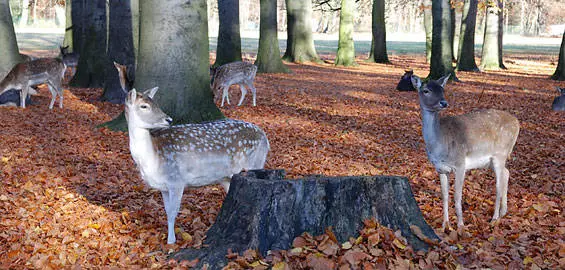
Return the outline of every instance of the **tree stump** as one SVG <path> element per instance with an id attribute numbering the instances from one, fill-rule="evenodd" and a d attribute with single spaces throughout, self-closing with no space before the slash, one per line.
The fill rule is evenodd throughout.
<path id="1" fill-rule="evenodd" d="M 430 226 L 425 222 L 414 198 L 407 178 L 394 176 L 358 176 L 336 177 L 315 176 L 302 179 L 284 180 L 284 170 L 254 170 L 232 176 L 230 189 L 214 224 L 207 233 L 204 249 L 184 249 L 172 255 L 174 260 L 190 260 L 199 259 L 199 266 L 206 262 L 213 269 L 222 268 L 227 262 L 225 257 L 229 248 L 234 252 L 241 252 L 248 249 L 257 249 L 264 257 L 268 250 L 289 249 L 294 238 L 305 232 L 315 235 L 323 234 L 326 228 L 330 227 L 340 243 L 359 235 L 364 220 L 374 218 L 381 224 L 395 230 L 400 229 L 403 235 L 416 250 L 427 249 L 428 245 L 411 232 L 410 225 L 417 225 L 428 239 L 439 239 Z"/>

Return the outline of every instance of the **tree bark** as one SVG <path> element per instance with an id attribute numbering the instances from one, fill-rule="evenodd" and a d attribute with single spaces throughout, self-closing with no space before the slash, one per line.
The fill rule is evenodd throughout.
<path id="1" fill-rule="evenodd" d="M 239 0 L 218 0 L 219 20 L 219 29 L 216 53 L 216 60 L 213 66 L 217 67 L 224 64 L 242 60 L 241 51 L 240 22 L 239 24 Z"/>
<path id="2" fill-rule="evenodd" d="M 106 0 L 89 0 L 77 6 L 73 5 L 74 7 L 73 12 L 79 13 L 72 17 L 75 25 L 82 24 L 78 29 L 73 29 L 83 32 L 76 35 L 80 40 L 72 40 L 75 45 L 79 44 L 81 49 L 79 50 L 80 56 L 76 73 L 69 83 L 71 86 L 80 87 L 88 87 L 99 88 L 104 86 L 105 69 L 108 61 L 106 54 L 107 44 L 106 4 Z M 75 36 L 75 31 L 73 31 L 73 39 Z M 80 14 L 83 18 L 78 18 Z"/>
<path id="3" fill-rule="evenodd" d="M 257 249 L 264 257 L 268 250 L 285 250 L 290 248 L 294 238 L 305 232 L 315 235 L 323 234 L 326 229 L 331 226 L 333 232 L 340 243 L 359 235 L 364 220 L 374 218 L 381 224 L 395 230 L 400 230 L 402 234 L 416 250 L 428 249 L 428 245 L 411 232 L 410 225 L 418 226 L 427 238 L 433 241 L 438 239 L 433 230 L 424 220 L 413 195 L 407 178 L 391 176 L 313 177 L 302 179 L 284 180 L 284 171 L 258 170 L 234 175 L 231 181 L 230 190 L 226 197 L 214 224 L 207 233 L 205 243 L 208 247 L 198 250 L 186 249 L 173 254 L 172 258 L 178 260 L 187 260 L 200 259 L 198 268 L 207 263 L 213 269 L 219 269 L 226 264 L 225 256 L 229 247 L 234 252 L 241 252 L 248 249 Z"/>
<path id="4" fill-rule="evenodd" d="M 65 2 L 65 16 L 66 20 L 65 25 L 65 33 L 63 43 L 63 47 L 68 47 L 67 50 L 69 52 L 74 52 L 75 50 L 73 44 L 73 32 L 72 11 L 72 1 L 68 0 L 66 1 Z"/>
<path id="5" fill-rule="evenodd" d="M 498 16 L 498 24 L 497 22 L 498 30 L 497 36 L 498 48 L 498 60 L 499 68 L 503 69 L 507 69 L 503 61 L 503 39 L 504 27 L 503 29 L 504 23 L 504 0 L 498 0 L 497 3 L 499 9 Z"/>
<path id="6" fill-rule="evenodd" d="M 460 34 L 459 49 L 458 57 L 457 70 L 462 71 L 479 71 L 475 59 L 475 36 L 476 18 L 477 12 L 478 0 L 465 0 L 463 11 Z"/>
<path id="7" fill-rule="evenodd" d="M 433 27 L 432 8 L 432 1 L 430 0 L 424 0 L 423 3 L 424 23 L 424 27 L 426 38 L 426 62 L 431 64 L 432 46 Z"/>
<path id="8" fill-rule="evenodd" d="M 355 7 L 355 0 L 341 0 L 340 18 L 339 29 L 339 35 L 338 46 L 335 64 L 336 66 L 340 65 L 345 66 L 353 66 L 358 64 L 355 61 L 355 53 L 353 37 L 353 26 Z"/>
<path id="9" fill-rule="evenodd" d="M 558 65 L 555 72 L 551 77 L 554 80 L 564 81 L 565 79 L 565 32 L 564 32 L 560 49 L 559 57 L 558 61 Z"/>
<path id="10" fill-rule="evenodd" d="M 287 73 L 291 71 L 283 64 L 281 59 L 277 33 L 277 4 L 276 0 L 260 0 L 260 33 L 257 57 L 255 64 L 258 68 L 257 72 L 262 73 Z"/>
<path id="11" fill-rule="evenodd" d="M 130 0 L 131 4 L 132 27 L 133 44 L 134 48 L 134 58 L 135 66 L 137 66 L 137 62 L 139 51 L 139 37 L 140 31 L 139 27 L 140 23 L 140 17 L 139 0 Z"/>
<path id="12" fill-rule="evenodd" d="M 430 67 L 430 73 L 427 77 L 435 80 L 445 75 L 451 74 L 453 79 L 456 80 L 455 74 L 452 62 L 453 52 L 452 53 L 453 44 L 451 40 L 452 17 L 450 1 L 448 0 L 432 0 L 433 27 L 432 32 L 432 51 Z"/>
<path id="13" fill-rule="evenodd" d="M 378 63 L 390 63 L 387 53 L 386 40 L 386 32 L 385 9 L 385 0 L 373 0 L 372 17 L 372 42 L 371 49 L 368 61 Z"/>
<path id="14" fill-rule="evenodd" d="M 481 62 L 480 68 L 483 70 L 496 70 L 500 68 L 499 59 L 499 41 L 498 12 L 499 14 L 498 1 L 500 0 L 491 0 L 488 4 L 486 11 L 484 38 L 483 42 Z"/>
<path id="15" fill-rule="evenodd" d="M 107 59 L 104 89 L 101 100 L 117 104 L 121 104 L 125 101 L 126 94 L 120 85 L 118 73 L 113 63 L 114 61 L 128 67 L 128 73 L 130 79 L 134 81 L 135 67 L 132 22 L 131 4 L 129 0 L 124 0 L 120 1 L 109 1 L 109 18 Z"/>
<path id="16" fill-rule="evenodd" d="M 156 93 L 155 100 L 166 113 L 173 118 L 175 124 L 186 123 L 194 123 L 219 119 L 224 117 L 213 101 L 212 93 L 210 89 L 208 33 L 206 0 L 196 0 L 187 2 L 179 1 L 164 1 L 140 0 L 140 38 L 139 57 L 134 85 L 138 90 L 143 90 L 158 86 L 161 90 Z"/>
<path id="17" fill-rule="evenodd" d="M 286 51 L 283 57 L 283 60 L 296 63 L 311 62 L 322 62 L 316 52 L 312 35 L 312 5 L 311 1 L 295 0 L 286 0 L 287 14 L 287 35 L 288 33 Z"/>
<path id="18" fill-rule="evenodd" d="M 20 55 L 16 37 L 14 29 L 12 17 L 10 11 L 9 0 L 0 0 L 0 46 L 1 50 L 0 65 L 0 81 L 4 78 L 13 67 L 22 60 Z"/>

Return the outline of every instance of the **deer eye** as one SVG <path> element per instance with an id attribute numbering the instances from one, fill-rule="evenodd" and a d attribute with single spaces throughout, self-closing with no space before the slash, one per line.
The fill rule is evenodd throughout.
<path id="1" fill-rule="evenodd" d="M 149 109 L 149 105 L 147 104 L 142 104 L 141 103 L 140 108 L 145 110 L 148 109 Z"/>
<path id="2" fill-rule="evenodd" d="M 422 91 L 424 94 L 428 94 L 431 92 L 427 89 L 423 89 Z"/>

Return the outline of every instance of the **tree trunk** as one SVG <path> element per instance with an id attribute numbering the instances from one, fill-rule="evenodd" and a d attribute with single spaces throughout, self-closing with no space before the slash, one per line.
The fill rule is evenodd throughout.
<path id="1" fill-rule="evenodd" d="M 88 87 L 99 88 L 104 86 L 105 69 L 108 61 L 106 54 L 107 38 L 106 9 L 106 0 L 89 0 L 78 6 L 73 5 L 73 12 L 80 13 L 72 17 L 75 25 L 82 24 L 78 29 L 73 29 L 83 32 L 78 38 L 83 39 L 77 42 L 73 41 L 75 45 L 80 44 L 81 48 L 79 51 L 80 55 L 79 61 L 76 72 L 69 84 L 76 87 Z M 83 16 L 79 20 L 79 14 Z M 73 30 L 73 38 L 76 36 Z"/>
<path id="2" fill-rule="evenodd" d="M 87 11 L 86 4 L 86 0 L 66 0 L 71 2 L 71 10 L 72 36 L 73 52 L 76 52 L 80 54 L 83 48 L 83 44 L 85 39 L 85 24 Z"/>
<path id="3" fill-rule="evenodd" d="M 499 12 L 497 3 L 489 2 L 486 11 L 484 38 L 483 42 L 481 62 L 480 68 L 483 70 L 496 70 L 500 68 L 499 61 L 499 38 L 498 15 Z M 498 0 L 493 1 L 498 2 Z"/>
<path id="4" fill-rule="evenodd" d="M 214 64 L 215 67 L 228 63 L 242 60 L 241 51 L 240 23 L 239 20 L 239 0 L 218 0 L 219 20 L 219 29 L 216 53 L 216 60 Z"/>
<path id="5" fill-rule="evenodd" d="M 135 66 L 137 66 L 137 62 L 139 51 L 139 37 L 140 31 L 139 27 L 140 23 L 139 17 L 140 15 L 139 4 L 139 0 L 130 0 L 131 5 L 132 27 L 132 34 L 134 50 L 134 60 Z"/>
<path id="6" fill-rule="evenodd" d="M 129 0 L 124 0 L 120 1 L 109 1 L 109 13 L 108 44 L 106 69 L 104 89 L 101 100 L 111 102 L 117 104 L 121 104 L 125 101 L 126 93 L 122 89 L 120 84 L 117 70 L 114 66 L 113 61 L 128 67 L 128 75 L 135 75 L 135 67 L 132 24 L 131 4 Z M 135 80 L 131 76 L 130 80 Z"/>
<path id="7" fill-rule="evenodd" d="M 355 53 L 353 37 L 353 33 L 355 6 L 355 0 L 341 0 L 340 20 L 339 27 L 339 36 L 337 53 L 336 58 L 335 65 L 349 66 L 358 65 L 355 61 Z"/>
<path id="8" fill-rule="evenodd" d="M 66 1 L 65 2 L 65 16 L 66 20 L 65 25 L 65 33 L 63 43 L 63 47 L 68 47 L 67 51 L 70 52 L 74 52 L 75 50 L 73 44 L 73 32 L 72 11 L 72 1 L 68 0 Z"/>
<path id="9" fill-rule="evenodd" d="M 400 230 L 402 234 L 416 250 L 428 249 L 428 245 L 411 232 L 410 225 L 418 226 L 428 240 L 439 240 L 432 228 L 425 222 L 414 198 L 407 178 L 390 176 L 312 177 L 302 179 L 284 180 L 284 171 L 258 170 L 234 175 L 231 181 L 230 190 L 225 199 L 215 222 L 208 232 L 205 243 L 208 247 L 198 250 L 186 249 L 173 254 L 172 258 L 178 260 L 192 260 L 199 257 L 198 269 L 208 263 L 211 269 L 219 269 L 226 264 L 225 256 L 229 247 L 234 252 L 241 252 L 248 249 L 257 249 L 264 257 L 268 250 L 285 250 L 290 248 L 294 238 L 305 232 L 315 235 L 321 235 L 330 226 L 340 244 L 352 237 L 357 237 L 362 228 L 364 220 L 374 218 L 381 224 L 395 230 Z"/>
<path id="10" fill-rule="evenodd" d="M 135 88 L 143 90 L 158 86 L 161 90 L 157 92 L 155 99 L 162 109 L 173 118 L 175 124 L 184 123 L 193 123 L 223 118 L 222 114 L 213 102 L 212 92 L 210 90 L 208 32 L 206 0 L 196 0 L 187 2 L 179 1 L 164 1 L 140 0 L 140 37 L 139 58 L 136 73 Z"/>
<path id="11" fill-rule="evenodd" d="M 498 25 L 497 23 L 498 29 L 497 37 L 498 45 L 498 60 L 499 68 L 503 69 L 507 69 L 503 61 L 503 36 L 504 30 L 503 32 L 504 20 L 504 0 L 498 0 L 497 3 L 499 9 L 498 18 Z"/>
<path id="12" fill-rule="evenodd" d="M 465 0 L 461 24 L 459 47 L 457 70 L 462 71 L 479 71 L 475 61 L 475 31 L 478 0 Z"/>
<path id="13" fill-rule="evenodd" d="M 559 57 L 558 61 L 558 65 L 555 72 L 551 77 L 554 80 L 564 81 L 565 79 L 565 32 L 564 32 L 560 49 Z"/>
<path id="14" fill-rule="evenodd" d="M 386 42 L 386 33 L 385 10 L 385 0 L 373 0 L 372 17 L 372 42 L 371 49 L 368 61 L 378 63 L 390 63 L 387 53 Z"/>
<path id="15" fill-rule="evenodd" d="M 12 68 L 14 66 L 22 60 L 19 51 L 13 23 L 9 5 L 9 0 L 0 0 L 0 46 L 2 53 L 2 57 L 0 57 L 0 81 L 5 77 Z"/>
<path id="16" fill-rule="evenodd" d="M 432 1 L 430 0 L 424 0 L 423 2 L 424 24 L 424 28 L 426 36 L 426 62 L 431 64 L 432 46 L 433 27 L 432 8 Z"/>
<path id="17" fill-rule="evenodd" d="M 22 27 L 26 27 L 28 23 L 29 13 L 29 7 L 30 3 L 29 0 L 23 0 L 22 3 L 22 7 L 21 16 L 19 20 L 19 26 Z"/>
<path id="18" fill-rule="evenodd" d="M 453 51 L 452 53 L 453 44 L 451 40 L 452 17 L 450 1 L 448 0 L 433 0 L 432 3 L 433 24 L 432 35 L 432 51 L 430 67 L 430 73 L 427 77 L 435 80 L 450 73 L 455 81 L 456 79 L 452 62 Z"/>
<path id="19" fill-rule="evenodd" d="M 312 35 L 312 1 L 294 0 L 286 0 L 287 14 L 287 34 L 288 32 L 286 52 L 283 57 L 283 60 L 296 63 L 311 62 L 321 62 L 321 61 L 316 52 Z"/>
<path id="20" fill-rule="evenodd" d="M 277 33 L 277 0 L 260 0 L 260 33 L 257 57 L 255 64 L 258 68 L 257 72 L 262 73 L 286 73 L 290 71 L 283 63 L 281 59 Z"/>

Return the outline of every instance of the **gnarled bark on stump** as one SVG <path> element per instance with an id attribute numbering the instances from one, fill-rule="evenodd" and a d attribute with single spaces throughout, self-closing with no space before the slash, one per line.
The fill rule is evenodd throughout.
<path id="1" fill-rule="evenodd" d="M 224 266 L 227 262 L 225 257 L 229 248 L 234 252 L 241 252 L 247 249 L 257 249 L 264 257 L 268 250 L 289 249 L 294 238 L 305 232 L 315 235 L 323 234 L 330 225 L 339 242 L 343 242 L 352 237 L 358 236 L 365 219 L 375 218 L 379 223 L 395 230 L 400 229 L 410 244 L 417 250 L 428 249 L 427 245 L 411 232 L 410 225 L 418 226 L 427 238 L 438 239 L 431 227 L 425 222 L 414 198 L 407 178 L 392 176 L 311 177 L 303 179 L 284 180 L 284 170 L 257 170 L 234 175 L 231 181 L 230 190 L 226 197 L 214 224 L 207 233 L 205 243 L 207 247 L 200 249 L 184 249 L 172 255 L 175 260 L 190 260 L 199 259 L 199 265 L 208 264 L 211 269 L 218 269 Z"/>

